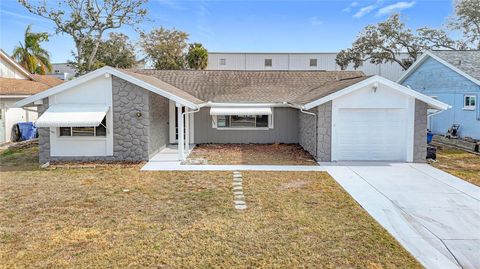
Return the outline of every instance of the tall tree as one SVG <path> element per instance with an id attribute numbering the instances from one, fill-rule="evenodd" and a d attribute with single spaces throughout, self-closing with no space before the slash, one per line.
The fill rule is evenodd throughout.
<path id="1" fill-rule="evenodd" d="M 194 44 L 190 44 L 188 52 L 186 56 L 189 68 L 197 70 L 202 69 L 202 70 L 206 68 L 208 64 L 208 53 L 207 49 L 201 44 L 199 43 L 192 43 Z"/>
<path id="2" fill-rule="evenodd" d="M 126 35 L 119 33 L 109 33 L 109 38 L 106 40 L 101 40 L 97 52 L 97 56 L 95 60 L 87 70 L 86 61 L 81 61 L 85 64 L 81 66 L 77 66 L 79 72 L 83 72 L 99 68 L 106 65 L 118 68 L 131 68 L 137 63 L 134 45 Z M 92 40 L 88 40 L 84 46 L 84 54 L 85 58 L 89 58 L 94 48 L 94 43 Z"/>
<path id="3" fill-rule="evenodd" d="M 188 33 L 174 29 L 170 30 L 162 27 L 155 29 L 148 33 L 142 32 L 140 34 L 140 44 L 147 56 L 148 60 L 152 61 L 157 69 L 185 69 L 185 52 L 187 45 Z"/>
<path id="4" fill-rule="evenodd" d="M 460 0 L 455 3 L 455 16 L 449 20 L 449 27 L 452 29 L 457 30 L 462 32 L 464 40 L 467 44 L 471 44 L 475 48 L 480 50 L 480 0 Z"/>
<path id="5" fill-rule="evenodd" d="M 49 35 L 45 32 L 35 33 L 31 31 L 31 24 L 26 29 L 24 36 L 24 45 L 19 41 L 19 46 L 15 47 L 12 55 L 15 60 L 32 74 L 46 74 L 47 71 L 51 73 L 52 67 L 50 62 L 50 58 L 49 54 L 46 50 L 41 47 L 40 42 L 48 41 Z"/>
<path id="6" fill-rule="evenodd" d="M 400 20 L 400 15 L 394 14 L 385 21 L 381 22 L 376 25 L 370 25 L 366 26 L 353 43 L 351 48 L 342 51 L 337 55 L 336 62 L 344 70 L 350 63 L 354 63 L 354 68 L 358 68 L 363 62 L 367 61 L 378 64 L 388 62 L 396 62 L 405 70 L 416 60 L 423 48 L 418 42 L 417 38 L 411 29 L 406 28 L 404 23 Z M 404 58 L 399 57 L 401 52 L 408 52 L 408 57 Z"/>
<path id="7" fill-rule="evenodd" d="M 378 64 L 388 62 L 394 62 L 398 64 L 405 70 L 416 60 L 423 50 L 432 49 L 446 49 L 450 50 L 471 49 L 470 44 L 474 44 L 475 37 L 477 40 L 479 36 L 472 33 L 475 24 L 469 21 L 474 21 L 479 12 L 465 11 L 464 3 L 468 3 L 469 8 L 475 6 L 470 1 L 479 4 L 480 0 L 463 0 L 457 6 L 457 17 L 450 24 L 450 28 L 464 29 L 464 33 L 468 33 L 468 39 L 455 40 L 448 36 L 447 30 L 439 29 L 433 29 L 426 27 L 420 28 L 415 31 L 406 27 L 399 14 L 392 14 L 386 21 L 373 25 L 366 26 L 359 34 L 350 48 L 340 51 L 336 58 L 337 64 L 343 69 L 353 62 L 354 68 L 358 68 L 363 62 L 367 61 Z M 470 20 L 458 18 L 466 13 Z M 465 30 L 467 26 L 467 20 L 469 31 Z"/>
<path id="8" fill-rule="evenodd" d="M 20 4 L 27 8 L 30 12 L 50 20 L 55 24 L 57 33 L 62 33 L 70 35 L 72 37 L 76 47 L 76 65 L 83 68 L 86 72 L 90 70 L 96 60 L 97 52 L 101 42 L 103 35 L 106 31 L 119 28 L 125 25 L 134 25 L 144 20 L 147 10 L 142 6 L 149 0 L 75 0 L 41 1 L 36 4 L 31 4 L 29 0 L 18 0 Z M 93 44 L 92 50 L 88 57 L 85 57 L 84 47 L 90 40 Z"/>

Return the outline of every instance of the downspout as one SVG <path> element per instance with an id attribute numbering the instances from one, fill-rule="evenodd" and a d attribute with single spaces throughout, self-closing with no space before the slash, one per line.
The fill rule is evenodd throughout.
<path id="1" fill-rule="evenodd" d="M 190 124 L 190 122 L 186 123 L 186 114 L 193 114 L 199 112 L 201 108 L 201 106 L 197 106 L 197 109 L 195 110 L 190 111 L 186 112 L 184 112 L 182 113 L 182 117 L 183 117 L 186 124 Z M 188 144 L 189 146 L 190 142 L 190 141 L 186 141 Z M 187 136 L 190 137 L 190 134 Z M 190 132 L 190 127 L 189 130 Z"/>
<path id="2" fill-rule="evenodd" d="M 315 160 L 318 156 L 317 157 L 318 141 L 318 115 L 312 112 L 306 111 L 303 106 L 298 106 L 288 102 L 283 102 L 283 104 L 287 105 L 293 108 L 299 109 L 301 113 L 308 114 L 306 115 L 311 115 L 315 117 L 315 156 Z"/>

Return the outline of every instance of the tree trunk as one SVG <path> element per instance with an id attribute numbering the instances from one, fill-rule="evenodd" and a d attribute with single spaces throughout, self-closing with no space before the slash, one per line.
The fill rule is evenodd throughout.
<path id="1" fill-rule="evenodd" d="M 92 65 L 94 60 L 95 60 L 96 54 L 98 50 L 100 44 L 101 38 L 102 33 L 99 33 L 99 34 L 95 40 L 95 43 L 92 51 L 89 57 L 87 64 L 87 69 L 89 72 Z"/>

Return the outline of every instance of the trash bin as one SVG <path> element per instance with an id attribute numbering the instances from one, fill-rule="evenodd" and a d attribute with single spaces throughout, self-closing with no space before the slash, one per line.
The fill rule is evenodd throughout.
<path id="1" fill-rule="evenodd" d="M 33 123 L 34 122 L 20 122 L 16 124 L 18 124 L 18 128 L 20 132 L 20 141 L 24 141 L 36 138 L 37 136 L 37 129 Z"/>
<path id="2" fill-rule="evenodd" d="M 431 131 L 427 131 L 427 144 L 430 144 L 433 138 L 433 133 L 432 135 Z"/>

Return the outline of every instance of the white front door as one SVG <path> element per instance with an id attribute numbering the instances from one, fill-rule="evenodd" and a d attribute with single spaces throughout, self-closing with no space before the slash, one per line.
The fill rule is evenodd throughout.
<path id="1" fill-rule="evenodd" d="M 405 135 L 407 128 L 407 109 L 369 108 L 339 108 L 336 112 L 335 130 L 334 149 L 335 160 L 343 161 L 356 160 L 383 161 L 406 161 L 407 152 L 406 139 Z"/>

